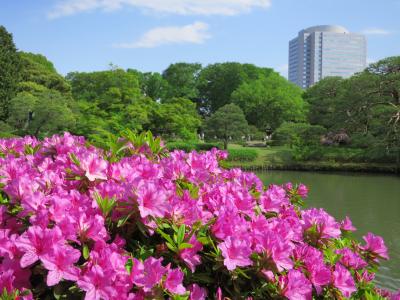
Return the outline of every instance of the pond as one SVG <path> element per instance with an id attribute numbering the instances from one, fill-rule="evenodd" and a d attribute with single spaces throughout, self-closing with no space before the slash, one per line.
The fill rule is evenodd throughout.
<path id="1" fill-rule="evenodd" d="M 358 239 L 368 232 L 372 232 L 383 237 L 389 250 L 390 260 L 383 263 L 376 277 L 376 283 L 380 286 L 392 290 L 400 290 L 400 177 L 392 176 L 348 173 L 323 173 L 292 171 L 270 171 L 256 173 L 266 185 L 273 183 L 280 184 L 288 182 L 306 184 L 310 189 L 309 197 L 306 202 L 307 207 L 321 207 L 336 218 L 341 221 L 346 215 L 350 217 L 357 230 L 355 234 Z"/>

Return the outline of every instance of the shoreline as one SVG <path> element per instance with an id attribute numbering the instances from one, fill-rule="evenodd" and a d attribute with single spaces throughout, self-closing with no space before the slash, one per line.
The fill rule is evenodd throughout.
<path id="1" fill-rule="evenodd" d="M 267 171 L 271 170 L 292 171 L 322 172 L 334 171 L 335 172 L 348 172 L 372 174 L 380 174 L 395 175 L 400 176 L 400 170 L 396 168 L 396 164 L 382 164 L 360 163 L 341 163 L 319 162 L 299 162 L 288 164 L 256 164 L 246 163 L 230 162 L 226 162 L 226 167 L 231 168 L 240 168 L 246 171 Z"/>

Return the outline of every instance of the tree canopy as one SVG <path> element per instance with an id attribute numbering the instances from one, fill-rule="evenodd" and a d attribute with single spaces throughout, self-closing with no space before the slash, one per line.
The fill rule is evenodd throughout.
<path id="1" fill-rule="evenodd" d="M 205 129 L 207 135 L 211 136 L 215 136 L 223 139 L 224 143 L 224 149 L 227 149 L 228 142 L 230 138 L 239 138 L 244 135 L 248 132 L 248 124 L 241 108 L 234 104 L 227 104 L 220 108 L 212 115 L 206 120 L 206 124 Z"/>
<path id="2" fill-rule="evenodd" d="M 18 82 L 20 81 L 21 64 L 19 54 L 18 56 L 17 50 L 13 41 L 12 35 L 8 32 L 4 26 L 0 26 L 0 121 L 4 121 L 8 118 L 9 112 L 9 104 L 10 100 L 14 97 L 17 91 Z"/>
<path id="3" fill-rule="evenodd" d="M 292 121 L 296 122 L 305 121 L 305 113 L 306 109 L 305 104 L 301 96 L 302 92 L 300 88 L 290 83 L 285 79 L 273 71 L 269 76 L 241 84 L 237 90 L 233 92 L 232 96 L 233 102 L 240 107 L 244 112 L 247 120 L 251 125 L 255 125 L 259 130 L 264 131 L 268 129 L 274 130 L 279 127 L 282 122 L 287 121 Z"/>

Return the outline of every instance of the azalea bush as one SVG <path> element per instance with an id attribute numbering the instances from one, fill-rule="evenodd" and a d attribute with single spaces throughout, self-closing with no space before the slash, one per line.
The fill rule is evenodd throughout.
<path id="1" fill-rule="evenodd" d="M 360 244 L 351 235 L 355 229 L 348 218 L 339 222 L 322 209 L 303 209 L 308 190 L 304 185 L 272 185 L 265 187 L 255 175 L 236 169 L 227 170 L 219 167 L 219 161 L 226 158 L 227 153 L 216 149 L 205 152 L 166 151 L 162 142 L 149 134 L 138 136 L 127 132 L 123 138 L 111 140 L 108 149 L 99 149 L 89 144 L 82 138 L 67 133 L 39 141 L 31 137 L 0 139 L 0 299 L 7 299 L 209 299 L 389 299 L 399 297 L 374 287 L 373 279 L 381 260 L 388 259 L 387 249 L 382 238 L 371 233 L 366 234 Z"/>

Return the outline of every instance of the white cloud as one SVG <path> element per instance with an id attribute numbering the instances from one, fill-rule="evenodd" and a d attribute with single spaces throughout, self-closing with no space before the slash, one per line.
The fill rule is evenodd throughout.
<path id="1" fill-rule="evenodd" d="M 381 28 L 368 28 L 360 32 L 366 35 L 390 35 L 392 32 L 389 31 Z"/>
<path id="2" fill-rule="evenodd" d="M 109 11 L 121 9 L 125 6 L 129 6 L 158 13 L 186 15 L 234 15 L 250 11 L 255 8 L 268 8 L 271 4 L 271 0 L 58 0 L 58 2 L 48 14 L 48 18 L 56 18 L 64 16 L 72 15 L 83 12 L 97 10 Z"/>
<path id="3" fill-rule="evenodd" d="M 208 31 L 208 24 L 201 22 L 195 22 L 195 23 L 180 27 L 177 26 L 161 27 L 154 28 L 143 34 L 138 40 L 131 43 L 122 43 L 113 45 L 114 47 L 119 48 L 152 48 L 168 44 L 180 44 L 187 43 L 202 44 L 207 39 L 211 37 Z"/>

